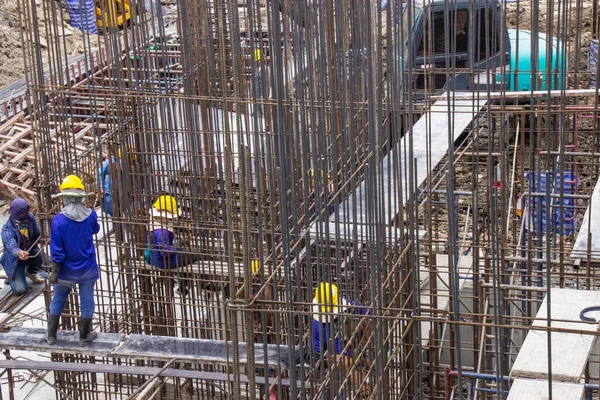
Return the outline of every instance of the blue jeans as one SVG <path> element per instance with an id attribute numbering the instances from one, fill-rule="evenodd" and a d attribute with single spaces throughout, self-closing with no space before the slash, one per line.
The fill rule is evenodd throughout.
<path id="1" fill-rule="evenodd" d="M 25 274 L 27 270 L 27 272 L 34 273 L 41 270 L 42 260 L 42 255 L 38 254 L 35 258 L 19 261 L 18 262 L 13 275 L 12 279 L 9 283 L 11 287 L 12 291 L 15 296 L 19 296 L 26 292 L 28 287 Z M 32 253 L 38 252 L 37 248 L 32 249 Z"/>
<path id="2" fill-rule="evenodd" d="M 86 319 L 91 319 L 93 315 L 95 306 L 94 297 L 94 290 L 95 282 L 83 284 L 78 284 L 81 308 L 81 318 Z M 50 315 L 57 317 L 61 315 L 64 309 L 68 295 L 69 295 L 71 288 L 65 285 L 59 284 L 58 283 L 54 285 L 54 292 L 50 306 Z"/>

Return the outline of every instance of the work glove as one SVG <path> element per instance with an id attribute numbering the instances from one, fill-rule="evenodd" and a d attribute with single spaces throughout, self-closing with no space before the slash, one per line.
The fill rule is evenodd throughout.
<path id="1" fill-rule="evenodd" d="M 56 284 L 58 279 L 58 275 L 60 267 L 60 264 L 56 263 L 57 262 L 52 261 L 51 264 L 52 271 L 49 276 L 49 282 L 52 284 Z"/>

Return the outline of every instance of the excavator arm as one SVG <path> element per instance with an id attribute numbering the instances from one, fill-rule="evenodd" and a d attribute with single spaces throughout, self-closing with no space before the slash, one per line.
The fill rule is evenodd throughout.
<path id="1" fill-rule="evenodd" d="M 114 27 L 121 28 L 125 27 L 129 24 L 131 16 L 131 12 L 129 0 L 96 0 L 96 9 L 97 23 L 99 28 Z"/>

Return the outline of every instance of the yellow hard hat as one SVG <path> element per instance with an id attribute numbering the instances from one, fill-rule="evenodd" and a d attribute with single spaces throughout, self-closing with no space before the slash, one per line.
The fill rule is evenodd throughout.
<path id="1" fill-rule="evenodd" d="M 333 311 L 333 309 L 337 307 L 339 303 L 339 293 L 338 288 L 335 284 L 331 284 L 327 282 L 321 282 L 315 290 L 315 300 L 320 306 L 321 312 L 328 313 Z"/>
<path id="2" fill-rule="evenodd" d="M 69 175 L 65 177 L 60 186 L 60 191 L 62 192 L 65 190 L 80 190 L 84 191 L 85 189 L 83 184 L 81 180 L 78 176 L 74 175 Z"/>
<path id="3" fill-rule="evenodd" d="M 312 167 L 311 169 L 309 169 L 308 173 L 310 180 L 310 187 L 314 188 L 315 185 L 314 170 Z M 322 170 L 320 174 L 321 180 L 321 182 L 324 182 L 325 178 L 325 175 L 323 171 Z"/>
<path id="4" fill-rule="evenodd" d="M 258 272 L 261 267 L 260 260 L 256 259 L 253 259 L 251 263 L 252 274 L 254 274 L 258 273 Z"/>
<path id="5" fill-rule="evenodd" d="M 175 198 L 169 195 L 164 195 L 159 197 L 153 205 L 156 210 L 162 211 L 166 211 L 175 215 L 179 215 L 180 213 L 177 202 Z"/>
<path id="6" fill-rule="evenodd" d="M 134 158 L 134 153 L 133 155 L 134 147 L 128 144 L 125 148 L 126 148 L 126 152 L 127 152 L 129 156 L 128 158 L 131 160 L 135 159 Z M 123 155 L 123 149 L 121 148 L 119 148 L 117 154 L 118 158 L 121 158 Z"/>
<path id="7" fill-rule="evenodd" d="M 261 50 L 259 49 L 255 49 L 254 52 L 254 60 L 256 61 L 260 61 L 261 57 Z"/>

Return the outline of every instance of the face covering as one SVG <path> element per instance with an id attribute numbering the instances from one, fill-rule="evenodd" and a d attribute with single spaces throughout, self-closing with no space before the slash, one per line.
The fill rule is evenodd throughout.
<path id="1" fill-rule="evenodd" d="M 61 212 L 65 216 L 70 219 L 77 222 L 81 222 L 85 220 L 91 213 L 91 209 L 86 207 L 83 203 L 83 197 L 79 196 L 63 196 L 63 200 L 64 206 Z"/>

